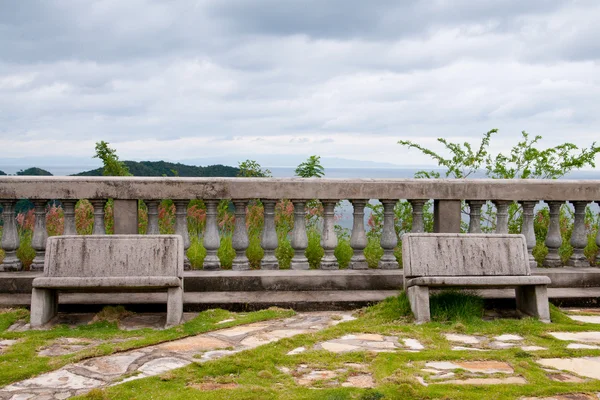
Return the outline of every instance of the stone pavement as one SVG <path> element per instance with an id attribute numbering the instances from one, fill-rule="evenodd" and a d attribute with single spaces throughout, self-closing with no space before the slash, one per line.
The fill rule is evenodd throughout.
<path id="1" fill-rule="evenodd" d="M 85 393 L 94 388 L 100 388 L 128 381 L 156 375 L 197 362 L 203 362 L 215 359 L 300 334 L 316 332 L 345 321 L 354 319 L 349 312 L 313 312 L 300 314 L 286 319 L 267 321 L 233 327 L 107 356 L 88 359 L 39 376 L 0 388 L 0 399 L 23 400 L 58 400 Z M 80 350 L 88 346 L 99 344 L 91 339 L 62 338 L 56 343 L 40 351 L 43 355 L 57 355 Z M 2 341 L 0 347 L 11 345 L 10 341 Z M 221 324 L 232 320 L 224 320 Z"/>
<path id="2" fill-rule="evenodd" d="M 319 331 L 342 322 L 352 320 L 351 312 L 313 312 L 298 314 L 291 318 L 241 325 L 107 356 L 88 359 L 39 376 L 0 388 L 0 399 L 22 400 L 37 399 L 65 399 L 91 390 L 159 374 L 197 362 L 201 363 L 297 335 Z M 529 382 L 508 362 L 484 359 L 486 353 L 513 347 L 525 352 L 544 352 L 545 348 L 519 335 L 507 334 L 494 336 L 442 333 L 451 349 L 457 352 L 457 359 L 450 361 L 432 359 L 407 363 L 407 367 L 415 368 L 414 383 L 424 385 L 523 385 Z M 286 355 L 297 357 L 299 362 L 307 351 L 327 351 L 333 353 L 360 352 L 419 352 L 428 348 L 416 338 L 400 333 L 389 336 L 379 334 L 355 332 L 308 346 L 292 349 Z M 378 384 L 367 363 L 345 363 L 331 370 L 300 363 L 293 368 L 276 366 L 281 372 L 291 376 L 298 385 L 313 388 L 338 387 L 376 388 Z M 540 358 L 535 361 L 550 380 L 568 384 L 600 379 L 600 356 L 572 357 L 559 358 Z M 547 336 L 564 343 L 564 349 L 600 349 L 600 330 L 592 325 L 588 331 L 572 332 L 548 332 Z M 39 355 L 54 356 L 68 354 L 101 344 L 100 340 L 63 337 L 39 351 Z M 146 323 L 158 329 L 163 323 L 159 316 L 130 315 L 120 322 L 121 327 L 128 329 L 142 328 Z M 569 315 L 574 320 L 586 323 L 600 324 L 600 314 L 593 316 L 594 310 L 570 310 Z M 201 390 L 211 390 L 238 387 L 235 383 L 202 382 L 193 386 Z M 572 393 L 539 399 L 554 400 L 579 400 L 596 398 L 600 396 Z M 481 352 L 482 358 L 476 361 L 460 361 L 460 351 Z M 78 317 L 70 314 L 72 327 L 90 317 L 82 315 Z M 2 340 L 0 344 L 0 351 L 13 345 L 16 340 Z M 21 330 L 28 328 L 17 324 L 10 329 Z M 219 322 L 223 324 L 235 320 L 229 319 Z M 189 314 L 184 317 L 189 320 L 193 315 Z"/>

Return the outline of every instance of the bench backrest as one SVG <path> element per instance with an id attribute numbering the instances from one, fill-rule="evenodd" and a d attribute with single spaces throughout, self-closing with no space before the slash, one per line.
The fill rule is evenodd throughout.
<path id="1" fill-rule="evenodd" d="M 56 236 L 48 238 L 47 242 L 44 267 L 44 276 L 55 277 L 109 277 L 132 276 L 183 276 L 183 261 L 184 251 L 182 238 L 178 235 L 109 235 L 71 236 Z"/>
<path id="2" fill-rule="evenodd" d="M 451 234 L 411 233 L 402 235 L 402 254 L 404 273 L 404 277 L 431 276 L 489 276 L 500 275 L 507 276 L 530 275 L 526 242 L 524 235 L 492 234 Z"/>

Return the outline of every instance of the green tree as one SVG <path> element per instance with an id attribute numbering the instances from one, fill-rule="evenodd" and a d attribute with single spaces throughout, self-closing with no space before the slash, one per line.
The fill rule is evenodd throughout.
<path id="1" fill-rule="evenodd" d="M 401 140 L 398 143 L 409 148 L 417 149 L 429 156 L 446 169 L 445 177 L 466 178 L 477 172 L 484 172 L 486 177 L 496 179 L 559 179 L 574 170 L 586 167 L 595 167 L 595 159 L 600 150 L 594 141 L 588 148 L 579 148 L 571 143 L 564 143 L 557 146 L 543 149 L 538 147 L 542 137 L 538 135 L 532 138 L 524 130 L 521 134 L 522 138 L 510 151 L 508 155 L 500 153 L 494 156 L 488 151 L 491 137 L 499 131 L 495 129 L 485 133 L 479 145 L 475 150 L 468 142 L 462 144 L 450 142 L 442 138 L 437 139 L 451 155 L 447 158 L 413 141 Z M 547 230 L 547 210 L 539 210 L 536 219 L 539 223 L 536 229 L 536 238 L 539 250 L 534 249 L 540 256 L 538 261 L 543 260 L 544 241 Z M 572 212 L 566 204 L 561 209 L 561 224 L 565 221 L 566 227 L 562 228 L 564 253 L 567 258 L 569 250 L 568 237 L 572 228 Z M 521 208 L 516 202 L 509 207 L 509 233 L 519 233 L 521 228 Z M 482 230 L 492 232 L 495 228 L 496 217 L 494 209 L 488 206 L 482 211 Z M 440 177 L 440 174 L 435 172 L 419 171 L 415 177 Z M 463 202 L 463 213 L 467 213 L 466 206 Z M 590 255 L 593 249 L 588 245 Z M 590 237 L 594 234 L 593 228 Z"/>
<path id="2" fill-rule="evenodd" d="M 237 176 L 240 177 L 272 177 L 271 171 L 268 169 L 263 169 L 261 165 L 257 161 L 249 159 L 239 163 L 238 166 L 239 170 Z"/>
<path id="3" fill-rule="evenodd" d="M 542 138 L 539 134 L 531 140 L 528 133 L 523 130 L 522 135 L 523 140 L 517 143 L 511 150 L 509 156 L 499 153 L 495 156 L 489 155 L 489 146 L 492 135 L 497 133 L 498 129 L 493 129 L 484 134 L 479 146 L 475 149 L 467 142 L 462 144 L 450 142 L 443 138 L 437 138 L 438 142 L 442 143 L 451 155 L 447 158 L 417 143 L 402 139 L 398 143 L 409 148 L 417 149 L 429 156 L 438 163 L 438 165 L 446 169 L 445 176 L 456 178 L 467 178 L 476 172 L 484 170 L 487 177 L 498 179 L 557 179 L 576 169 L 588 166 L 595 167 L 595 157 L 600 151 L 600 146 L 596 146 L 595 142 L 588 148 L 580 149 L 572 143 L 566 143 L 546 149 L 540 149 L 536 147 Z M 419 177 L 436 177 L 436 172 L 418 171 Z"/>
<path id="4" fill-rule="evenodd" d="M 23 170 L 24 169 L 22 169 L 16 173 L 16 175 L 23 176 L 52 176 L 52 173 L 43 169 L 35 167 L 34 167 Z"/>
<path id="5" fill-rule="evenodd" d="M 309 178 L 314 177 L 319 178 L 325 175 L 324 168 L 320 162 L 320 156 L 312 155 L 307 160 L 303 162 L 297 167 L 295 171 L 295 175 L 304 178 Z"/>
<path id="6" fill-rule="evenodd" d="M 125 164 L 121 160 L 120 162 L 115 150 L 109 147 L 109 143 L 104 141 L 96 142 L 95 150 L 97 154 L 92 157 L 101 159 L 104 165 L 103 174 L 105 176 L 131 176 L 129 170 Z"/>

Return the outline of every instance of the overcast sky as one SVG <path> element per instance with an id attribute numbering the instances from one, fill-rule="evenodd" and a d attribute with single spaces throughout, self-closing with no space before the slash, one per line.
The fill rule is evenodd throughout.
<path id="1" fill-rule="evenodd" d="M 501 131 L 492 141 L 493 151 L 507 151 L 518 139 L 522 130 L 543 136 L 545 147 L 569 141 L 585 147 L 600 139 L 600 0 L 437 0 L 425 1 L 303 0 L 214 0 L 184 1 L 114 0 L 97 1 L 28 0 L 0 0 L 0 157 L 53 156 L 93 156 L 95 141 L 110 141 L 122 159 L 184 159 L 222 156 L 260 159 L 265 154 L 335 157 L 409 165 L 430 163 L 427 157 L 396 144 L 399 139 L 410 139 L 439 150 L 434 138 L 476 142 L 484 132 L 497 127 Z"/>

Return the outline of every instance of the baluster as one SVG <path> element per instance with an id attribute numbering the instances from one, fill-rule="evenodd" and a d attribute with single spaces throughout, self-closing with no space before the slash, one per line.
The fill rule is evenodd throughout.
<path id="1" fill-rule="evenodd" d="M 364 252 L 367 245 L 367 239 L 364 226 L 364 209 L 367 203 L 367 200 L 352 200 L 351 202 L 353 206 L 353 226 L 350 240 L 350 244 L 353 250 L 353 254 L 349 266 L 350 269 L 368 269 L 368 264 Z"/>
<path id="2" fill-rule="evenodd" d="M 381 200 L 384 208 L 384 223 L 381 241 L 381 246 L 384 250 L 384 253 L 377 266 L 382 269 L 398 269 L 399 267 L 398 263 L 394 254 L 394 250 L 398 242 L 397 235 L 395 230 L 394 215 L 394 208 L 397 201 L 395 200 Z"/>
<path id="3" fill-rule="evenodd" d="M 574 201 L 573 204 L 575 209 L 574 224 L 571 240 L 571 244 L 573 248 L 573 253 L 568 261 L 568 266 L 575 267 L 587 267 L 591 265 L 584 254 L 584 249 L 587 244 L 587 240 L 585 226 L 585 211 L 587 202 L 583 201 Z"/>
<path id="4" fill-rule="evenodd" d="M 548 232 L 545 242 L 545 244 L 548 249 L 548 253 L 542 264 L 547 267 L 562 267 L 562 262 L 559 253 L 559 249 L 562 244 L 562 239 L 560 229 L 560 210 L 563 202 L 557 201 L 548 201 L 550 218 Z"/>
<path id="5" fill-rule="evenodd" d="M 600 247 L 600 215 L 598 215 L 599 223 L 598 230 L 596 238 L 596 244 L 599 249 Z M 600 266 L 600 251 L 599 251 L 596 258 L 596 265 L 599 266 Z M 600 201 L 595 202 L 600 206 Z"/>
<path id="6" fill-rule="evenodd" d="M 217 223 L 217 208 L 219 201 L 217 200 L 205 200 L 206 210 L 206 225 L 203 240 L 203 244 L 207 252 L 206 256 L 204 260 L 203 267 L 206 270 L 216 270 L 220 269 L 220 261 L 217 254 L 220 244 L 219 233 Z"/>
<path id="7" fill-rule="evenodd" d="M 15 211 L 15 205 L 16 201 L 12 200 L 3 200 L 3 219 L 4 223 L 3 228 L 3 232 L 1 246 L 5 253 L 4 259 L 2 265 L 2 269 L 5 271 L 15 271 L 23 269 L 20 260 L 16 257 L 16 252 L 20 245 L 19 235 L 18 235 Z"/>
<path id="8" fill-rule="evenodd" d="M 95 199 L 90 201 L 93 207 L 94 219 L 94 225 L 92 235 L 106 235 L 104 220 L 105 214 L 105 208 L 106 200 L 100 199 Z"/>
<path id="9" fill-rule="evenodd" d="M 264 223 L 261 241 L 261 246 L 264 251 L 264 255 L 261 261 L 261 269 L 266 270 L 275 270 L 279 268 L 278 261 L 275 255 L 275 250 L 278 245 L 278 240 L 274 218 L 274 212 L 276 201 L 274 200 L 264 200 L 262 201 L 264 208 Z"/>
<path id="10" fill-rule="evenodd" d="M 35 222 L 34 231 L 31 244 L 32 248 L 37 252 L 31 266 L 31 270 L 43 270 L 44 265 L 46 242 L 48 236 L 46 228 L 46 206 L 47 200 L 38 199 L 33 201 L 35 206 Z"/>
<path id="11" fill-rule="evenodd" d="M 75 206 L 78 201 L 69 199 L 67 200 L 62 200 L 62 204 L 64 216 L 64 226 L 63 235 L 77 235 L 75 219 Z"/>
<path id="12" fill-rule="evenodd" d="M 144 200 L 147 207 L 148 218 L 148 222 L 146 234 L 149 235 L 156 235 L 160 233 L 159 229 L 158 216 L 158 208 L 161 200 Z"/>
<path id="13" fill-rule="evenodd" d="M 188 227 L 187 214 L 187 208 L 190 200 L 174 200 L 176 220 L 175 229 L 175 233 L 182 236 L 184 244 L 184 270 L 188 270 L 191 269 L 191 265 L 189 259 L 187 255 L 187 251 L 190 246 L 190 240 Z"/>
<path id="14" fill-rule="evenodd" d="M 496 216 L 497 220 L 496 221 L 496 226 L 495 233 L 500 234 L 508 234 L 508 226 L 509 218 L 508 211 L 509 207 L 512 202 L 503 200 L 495 200 L 494 203 L 497 209 Z"/>
<path id="15" fill-rule="evenodd" d="M 411 233 L 422 233 L 425 231 L 424 224 L 424 206 L 427 200 L 421 199 L 408 200 L 412 207 L 412 222 Z"/>
<path id="16" fill-rule="evenodd" d="M 305 251 L 308 246 L 308 239 L 306 229 L 305 200 L 292 200 L 294 207 L 294 226 L 291 237 L 291 245 L 294 251 L 294 255 L 291 261 L 291 269 L 298 270 L 305 270 L 309 269 L 309 265 L 307 257 L 305 255 Z"/>
<path id="17" fill-rule="evenodd" d="M 469 222 L 469 233 L 482 233 L 481 224 L 481 211 L 482 207 L 485 203 L 485 201 L 477 200 L 469 200 L 467 202 L 469 206 L 470 221 Z"/>
<path id="18" fill-rule="evenodd" d="M 323 230 L 321 240 L 321 245 L 324 250 L 324 255 L 321 261 L 320 268 L 326 270 L 339 269 L 339 265 L 334 254 L 335 249 L 338 243 L 337 236 L 335 232 L 334 213 L 336 202 L 335 200 L 322 200 L 324 211 Z"/>
<path id="19" fill-rule="evenodd" d="M 534 246 L 535 248 L 536 241 L 534 229 L 534 208 L 538 201 L 522 201 L 523 215 L 522 226 L 521 233 L 525 236 L 526 240 L 529 259 L 530 268 L 535 268 L 537 265 L 532 253 Z"/>
<path id="20" fill-rule="evenodd" d="M 235 221 L 234 232 L 232 238 L 232 246 L 236 253 L 232 266 L 232 270 L 250 270 L 249 261 L 246 255 L 246 250 L 249 245 L 246 223 L 246 209 L 248 202 L 247 200 L 233 200 L 235 208 Z"/>

